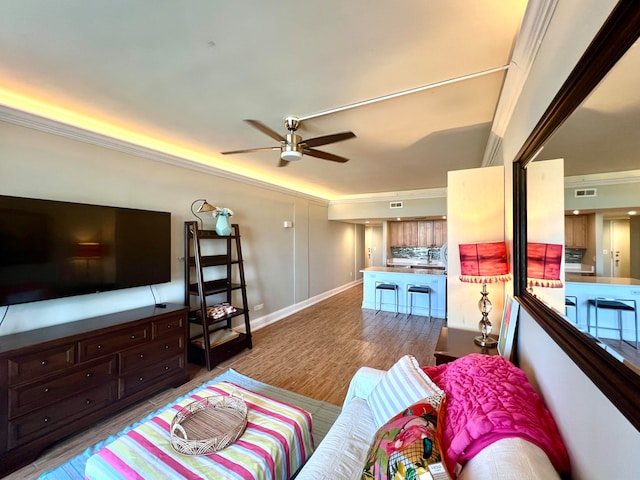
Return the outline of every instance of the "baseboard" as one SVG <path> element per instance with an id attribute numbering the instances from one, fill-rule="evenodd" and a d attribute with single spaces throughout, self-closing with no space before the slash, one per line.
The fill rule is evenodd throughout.
<path id="1" fill-rule="evenodd" d="M 251 320 L 251 329 L 254 331 L 276 322 L 291 315 L 344 291 L 363 282 L 362 278 L 348 283 L 305 300 L 271 313 Z"/>

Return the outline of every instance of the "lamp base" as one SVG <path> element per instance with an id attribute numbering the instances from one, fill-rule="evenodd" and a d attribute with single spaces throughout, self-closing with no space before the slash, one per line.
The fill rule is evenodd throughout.
<path id="1" fill-rule="evenodd" d="M 476 336 L 474 339 L 474 343 L 479 346 L 487 348 L 493 348 L 497 347 L 497 345 L 498 341 L 495 339 L 491 337 L 484 338 L 480 335 L 481 336 Z"/>

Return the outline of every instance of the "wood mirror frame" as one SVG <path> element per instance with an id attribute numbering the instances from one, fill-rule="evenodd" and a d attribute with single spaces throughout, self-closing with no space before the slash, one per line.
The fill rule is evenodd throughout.
<path id="1" fill-rule="evenodd" d="M 533 318 L 636 428 L 640 430 L 640 405 L 637 400 L 640 396 L 640 375 L 627 365 L 617 360 L 597 344 L 595 339 L 575 328 L 556 311 L 546 305 L 527 291 L 527 234 L 526 165 L 598 84 L 608 72 L 640 36 L 640 2 L 633 0 L 620 0 L 573 70 L 517 155 L 513 165 L 514 265 L 514 291 L 522 305 Z"/>

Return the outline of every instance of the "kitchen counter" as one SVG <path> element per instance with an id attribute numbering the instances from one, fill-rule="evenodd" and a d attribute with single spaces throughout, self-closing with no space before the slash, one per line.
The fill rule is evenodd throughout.
<path id="1" fill-rule="evenodd" d="M 596 333 L 594 307 L 589 305 L 588 300 L 598 298 L 607 298 L 624 299 L 626 304 L 632 304 L 631 300 L 635 300 L 636 308 L 640 308 L 640 280 L 633 278 L 621 278 L 597 276 L 585 276 L 565 273 L 565 295 L 577 297 L 577 312 L 572 308 L 567 309 L 567 317 L 572 321 L 577 317 L 577 326 L 582 330 L 587 331 L 595 337 L 618 339 L 620 334 L 615 330 L 618 326 L 616 311 L 599 310 L 599 328 Z M 628 340 L 635 341 L 635 323 L 633 313 L 623 314 L 623 337 Z M 587 325 L 590 320 L 591 326 Z"/>
<path id="2" fill-rule="evenodd" d="M 595 270 L 593 265 L 584 264 L 570 263 L 565 263 L 565 273 L 568 274 L 572 273 L 577 274 L 593 274 Z"/>
<path id="3" fill-rule="evenodd" d="M 443 268 L 429 268 L 423 267 L 419 268 L 395 267 L 369 267 L 360 271 L 364 273 L 369 272 L 383 272 L 392 273 L 415 274 L 444 275 L 446 274 Z"/>
<path id="4" fill-rule="evenodd" d="M 398 312 L 405 315 L 409 312 L 406 289 L 408 284 L 428 285 L 431 289 L 431 311 L 433 317 L 446 318 L 446 276 L 443 269 L 435 269 L 384 267 L 369 267 L 362 270 L 364 279 L 363 286 L 364 290 L 362 308 L 377 310 L 380 302 L 380 291 L 378 295 L 378 306 L 375 301 L 375 285 L 377 281 L 397 283 L 398 287 Z M 413 295 L 413 315 L 428 316 L 428 295 Z M 393 292 L 383 291 L 381 310 L 395 313 L 395 297 Z"/>
<path id="5" fill-rule="evenodd" d="M 565 282 L 568 283 L 572 282 L 605 285 L 640 286 L 640 280 L 634 278 L 614 277 L 592 276 L 584 276 L 565 272 Z"/>

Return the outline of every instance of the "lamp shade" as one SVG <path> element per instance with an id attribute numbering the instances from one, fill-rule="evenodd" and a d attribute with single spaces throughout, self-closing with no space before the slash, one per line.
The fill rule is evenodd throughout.
<path id="1" fill-rule="evenodd" d="M 563 252 L 563 245 L 559 244 L 536 243 L 532 242 L 527 244 L 527 279 L 530 287 L 535 286 L 551 288 L 559 288 L 563 286 L 561 279 L 560 281 L 561 269 L 561 264 Z"/>
<path id="2" fill-rule="evenodd" d="M 491 242 L 487 243 L 465 244 L 459 244 L 461 269 L 460 281 L 470 283 L 488 283 L 505 282 L 511 280 L 505 242 Z"/>

